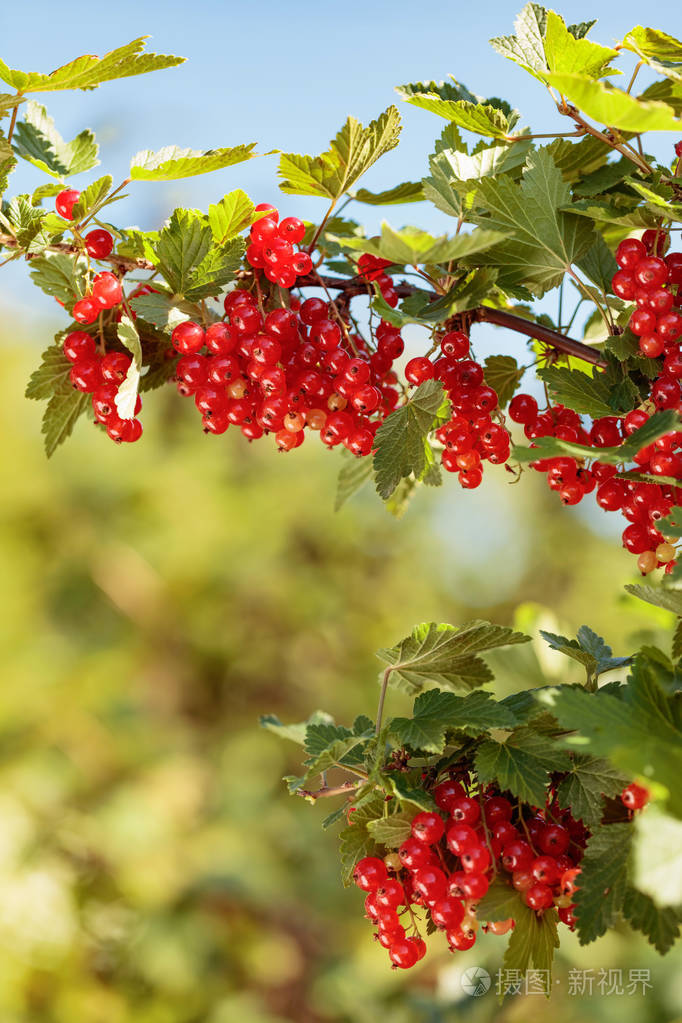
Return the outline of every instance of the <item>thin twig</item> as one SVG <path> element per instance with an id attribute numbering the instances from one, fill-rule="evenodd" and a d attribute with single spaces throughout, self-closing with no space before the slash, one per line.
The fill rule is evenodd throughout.
<path id="1" fill-rule="evenodd" d="M 305 798 L 315 800 L 319 798 L 329 798 L 344 794 L 350 794 L 356 791 L 360 787 L 354 782 L 348 781 L 340 785 L 332 787 L 324 786 L 315 791 L 310 791 L 301 789 L 297 790 L 297 794 Z"/>
<path id="2" fill-rule="evenodd" d="M 383 674 L 377 712 L 377 717 L 376 721 L 375 734 L 380 735 L 384 706 L 390 675 L 393 669 L 392 664 L 385 669 Z"/>
<path id="3" fill-rule="evenodd" d="M 13 110 L 6 140 L 8 144 L 11 142 L 12 138 L 15 128 L 17 119 L 18 109 L 18 103 Z"/>

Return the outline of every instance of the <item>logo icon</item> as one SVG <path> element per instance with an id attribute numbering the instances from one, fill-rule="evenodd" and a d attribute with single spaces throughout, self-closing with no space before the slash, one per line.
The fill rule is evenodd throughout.
<path id="1" fill-rule="evenodd" d="M 484 968 L 475 966 L 467 969 L 462 973 L 461 980 L 461 986 L 463 991 L 468 995 L 472 997 L 479 997 L 483 995 L 490 989 L 491 983 L 491 979 L 490 975 Z"/>

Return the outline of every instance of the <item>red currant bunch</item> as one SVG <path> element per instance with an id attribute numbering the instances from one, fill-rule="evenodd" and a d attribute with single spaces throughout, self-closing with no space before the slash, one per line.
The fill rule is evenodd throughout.
<path id="1" fill-rule="evenodd" d="M 279 222 L 279 212 L 273 207 L 266 203 L 256 206 L 256 211 L 264 215 L 253 224 L 250 230 L 250 243 L 247 249 L 246 257 L 251 267 L 262 271 L 267 279 L 285 289 L 292 288 L 298 277 L 311 273 L 312 261 L 308 253 L 297 248 L 297 243 L 301 242 L 305 235 L 305 224 L 297 217 L 288 217 Z"/>
<path id="2" fill-rule="evenodd" d="M 142 425 L 138 418 L 122 419 L 119 415 L 116 402 L 117 392 L 127 373 L 132 359 L 124 353 L 113 351 L 103 355 L 97 352 L 95 340 L 90 334 L 82 331 L 68 333 L 63 342 L 63 353 L 71 363 L 70 378 L 73 388 L 92 395 L 92 405 L 95 421 L 103 425 L 108 436 L 117 443 L 138 441 L 142 434 Z M 141 409 L 142 401 L 138 394 L 136 401 L 135 418 Z"/>
<path id="3" fill-rule="evenodd" d="M 358 275 L 368 282 L 377 284 L 384 300 L 387 304 L 393 308 L 397 306 L 399 298 L 390 275 L 385 272 L 386 268 L 392 265 L 390 261 L 365 252 L 358 260 Z"/>

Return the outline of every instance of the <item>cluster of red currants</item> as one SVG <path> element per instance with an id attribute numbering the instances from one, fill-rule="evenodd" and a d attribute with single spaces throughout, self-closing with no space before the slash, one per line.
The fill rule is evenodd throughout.
<path id="1" fill-rule="evenodd" d="M 451 419 L 436 432 L 437 439 L 443 444 L 442 465 L 447 472 L 458 473 L 459 484 L 466 489 L 474 489 L 482 483 L 484 461 L 494 464 L 504 464 L 510 457 L 510 436 L 504 425 L 504 418 L 498 409 L 498 396 L 494 389 L 486 385 L 483 367 L 471 357 L 469 336 L 459 331 L 449 331 L 440 340 L 440 357 L 433 363 L 425 357 L 417 357 L 409 361 L 404 372 L 409 383 L 418 384 L 432 378 L 440 379 L 451 402 L 452 412 Z"/>
<path id="2" fill-rule="evenodd" d="M 473 947 L 480 922 L 477 916 L 477 907 L 496 875 L 517 892 L 527 907 L 539 913 L 556 906 L 560 921 L 574 929 L 573 895 L 576 890 L 580 863 L 589 832 L 552 798 L 543 811 L 528 806 L 523 810 L 499 793 L 490 790 L 474 799 L 459 780 L 448 777 L 433 788 L 433 796 L 439 811 L 418 813 L 411 822 L 411 834 L 394 853 L 360 859 L 353 872 L 356 885 L 366 892 L 365 909 L 367 917 L 377 926 L 376 938 L 387 950 L 394 967 L 409 968 L 422 958 L 427 948 L 417 926 L 419 907 L 428 913 L 427 926 L 444 932 L 451 952 Z M 484 931 L 505 935 L 514 925 L 513 919 L 483 923 Z"/>
<path id="3" fill-rule="evenodd" d="M 95 420 L 104 425 L 108 436 L 117 443 L 138 441 L 142 434 L 142 424 L 137 418 L 123 419 L 119 416 L 116 404 L 116 396 L 131 364 L 131 356 L 115 351 L 102 355 L 97 352 L 94 338 L 86 332 L 76 331 L 65 336 L 63 350 L 66 357 L 73 365 L 70 371 L 70 380 L 75 389 L 92 394 L 92 404 Z M 142 402 L 139 394 L 136 399 L 135 416 L 141 411 Z"/>
<path id="4" fill-rule="evenodd" d="M 285 289 L 293 287 L 296 283 L 297 277 L 307 275 L 312 269 L 312 261 L 308 252 L 297 250 L 296 245 L 304 239 L 306 229 L 303 221 L 296 217 L 288 217 L 279 222 L 279 212 L 269 204 L 264 203 L 256 206 L 256 211 L 262 213 L 262 217 L 253 224 L 250 230 L 250 243 L 246 252 L 246 258 L 253 269 L 262 270 L 267 280 Z"/>
<path id="5" fill-rule="evenodd" d="M 230 292 L 223 302 L 227 320 L 211 324 L 206 329 L 191 320 L 180 324 L 173 330 L 172 343 L 181 356 L 175 371 L 180 394 L 193 397 L 206 433 L 223 434 L 231 424 L 238 425 L 249 440 L 260 438 L 265 432 L 274 433 L 278 450 L 289 451 L 303 443 L 306 429 L 319 433 L 323 443 L 330 448 L 342 444 L 357 456 L 367 456 L 373 448 L 376 429 L 400 399 L 392 364 L 405 347 L 398 331 L 384 323 L 377 329 L 377 351 L 371 354 L 361 336 L 348 334 L 346 325 L 331 319 L 330 304 L 319 298 L 291 299 L 289 307 L 275 308 L 264 314 L 254 293 L 241 289 Z"/>

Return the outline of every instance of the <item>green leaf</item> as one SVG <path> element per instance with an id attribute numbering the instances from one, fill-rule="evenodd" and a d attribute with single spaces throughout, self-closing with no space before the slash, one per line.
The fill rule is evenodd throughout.
<path id="1" fill-rule="evenodd" d="M 523 976 L 532 965 L 538 972 L 536 993 L 545 993 L 548 997 L 551 992 L 551 973 L 554 951 L 559 947 L 558 926 L 558 915 L 556 909 L 549 909 L 538 915 L 518 899 L 519 905 L 515 912 L 515 926 L 510 935 L 509 941 L 503 960 L 502 976 L 508 976 L 516 971 Z"/>
<path id="2" fill-rule="evenodd" d="M 197 302 L 208 297 L 217 297 L 220 291 L 235 279 L 236 272 L 241 268 L 246 246 L 243 238 L 239 237 L 219 246 L 213 245 L 198 265 L 194 267 L 187 278 L 184 290 L 185 298 L 190 302 Z"/>
<path id="3" fill-rule="evenodd" d="M 594 241 L 587 251 L 575 262 L 578 268 L 600 289 L 606 294 L 611 290 L 611 281 L 618 268 L 612 252 L 606 244 L 601 234 L 596 234 Z"/>
<path id="4" fill-rule="evenodd" d="M 47 174 L 59 179 L 89 170 L 98 164 L 98 147 L 92 132 L 85 130 L 69 143 L 65 142 L 55 127 L 53 118 L 49 117 L 45 108 L 36 102 L 30 100 L 25 106 L 24 120 L 17 123 L 13 139 L 15 152 Z"/>
<path id="5" fill-rule="evenodd" d="M 117 327 L 117 335 L 120 342 L 133 356 L 125 378 L 119 386 L 115 399 L 115 403 L 118 414 L 121 419 L 133 419 L 135 414 L 135 406 L 138 394 L 142 364 L 142 352 L 139 335 L 133 322 L 128 315 L 122 315 Z"/>
<path id="6" fill-rule="evenodd" d="M 610 394 L 612 388 L 603 373 L 596 371 L 590 376 L 579 370 L 571 370 L 566 367 L 549 366 L 538 369 L 538 376 L 547 384 L 550 394 L 554 401 L 564 404 L 578 413 L 588 415 L 594 418 L 613 415 L 613 410 L 609 403 Z"/>
<path id="7" fill-rule="evenodd" d="M 574 818 L 582 820 L 586 827 L 593 829 L 599 824 L 603 813 L 603 796 L 612 797 L 618 796 L 628 782 L 628 777 L 612 766 L 608 760 L 587 754 L 575 754 L 569 773 L 562 780 L 557 789 L 557 799 L 560 807 L 570 809 Z"/>
<path id="8" fill-rule="evenodd" d="M 158 289 L 150 293 L 137 296 L 129 301 L 129 305 L 138 316 L 162 330 L 170 333 L 178 323 L 201 315 L 199 307 L 190 303 L 176 301 L 174 296 Z"/>
<path id="9" fill-rule="evenodd" d="M 86 289 L 86 281 L 87 261 L 82 257 L 59 252 L 47 252 L 31 260 L 29 272 L 33 282 L 47 294 L 55 297 L 67 306 L 71 306 L 75 300 L 84 296 Z"/>
<path id="10" fill-rule="evenodd" d="M 570 188 L 565 182 L 547 147 L 529 154 L 520 185 L 506 176 L 499 179 L 484 179 L 479 182 L 478 196 L 489 212 L 484 218 L 472 217 L 486 227 L 502 231 L 508 238 L 479 256 L 479 264 L 499 266 L 499 284 L 502 288 L 521 284 L 539 297 L 560 283 L 572 265 L 589 247 L 593 239 L 593 227 L 583 219 L 561 211 L 570 202 Z"/>
<path id="11" fill-rule="evenodd" d="M 304 745 L 308 726 L 312 724 L 333 724 L 333 720 L 330 715 L 322 711 L 315 711 L 306 721 L 293 724 L 283 724 L 277 716 L 269 714 L 261 716 L 259 720 L 260 726 L 280 737 L 289 739 L 301 745 Z"/>
<path id="12" fill-rule="evenodd" d="M 78 419 L 86 410 L 91 408 L 91 396 L 75 389 L 71 386 L 69 391 L 55 393 L 48 402 L 43 416 L 42 427 L 46 454 L 49 459 L 58 446 L 70 436 Z"/>
<path id="13" fill-rule="evenodd" d="M 678 82 L 682 82 L 682 42 L 675 38 L 657 29 L 637 26 L 626 35 L 622 43 L 622 48 L 634 52 L 656 72 L 666 76 Z"/>
<path id="14" fill-rule="evenodd" d="M 398 265 L 436 264 L 462 260 L 487 249 L 499 242 L 506 236 L 502 232 L 479 229 L 469 234 L 461 234 L 450 238 L 446 236 L 435 237 L 426 232 L 414 227 L 407 227 L 398 232 L 384 221 L 381 235 L 370 238 L 334 238 L 343 248 L 372 254 Z"/>
<path id="15" fill-rule="evenodd" d="M 143 52 L 148 37 L 141 37 L 128 44 L 111 51 L 101 58 L 91 55 L 78 57 L 49 74 L 21 71 L 10 68 L 0 60 L 0 78 L 20 92 L 52 91 L 70 89 L 92 89 L 107 81 L 127 77 L 174 66 L 184 62 L 185 58 Z"/>
<path id="16" fill-rule="evenodd" d="M 574 74 L 551 73 L 547 75 L 547 82 L 559 91 L 563 96 L 591 118 L 599 123 L 626 131 L 638 133 L 648 131 L 680 131 L 680 122 L 675 117 L 672 110 L 663 102 L 641 100 L 613 87 L 610 83 L 596 81 Z"/>
<path id="17" fill-rule="evenodd" d="M 106 200 L 113 183 L 112 175 L 104 175 L 92 183 L 82 192 L 78 201 L 73 208 L 73 221 L 76 225 L 87 216 L 92 216 L 107 204 Z M 123 198 L 122 195 L 115 198 Z"/>
<path id="18" fill-rule="evenodd" d="M 279 186 L 285 193 L 319 196 L 335 202 L 385 153 L 394 148 L 398 143 L 401 128 L 399 112 L 392 105 L 379 117 L 366 127 L 350 116 L 341 130 L 331 142 L 329 150 L 316 157 L 293 154 L 281 154 L 278 173 L 283 179 Z"/>
<path id="19" fill-rule="evenodd" d="M 469 735 L 476 736 L 494 728 L 513 728 L 516 723 L 515 717 L 509 709 L 496 702 L 489 693 L 473 692 L 463 697 L 438 690 L 430 690 L 416 697 L 412 718 L 398 717 L 390 721 L 389 734 L 396 744 L 431 753 L 441 753 L 444 749 L 446 732 L 453 729 L 465 731 Z"/>
<path id="20" fill-rule="evenodd" d="M 623 904 L 627 883 L 627 869 L 633 828 L 628 822 L 602 825 L 593 831 L 580 864 L 579 886 L 574 899 L 578 935 L 580 944 L 587 944 L 604 934 L 613 923 Z"/>
<path id="21" fill-rule="evenodd" d="M 129 171 L 131 180 L 160 181 L 170 181 L 211 172 L 240 163 L 253 158 L 256 154 L 252 153 L 256 143 L 205 151 L 197 151 L 190 149 L 182 149 L 176 146 L 168 146 L 156 151 L 140 151 L 132 159 Z"/>
<path id="22" fill-rule="evenodd" d="M 662 195 L 633 178 L 627 178 L 627 184 L 645 200 L 646 206 L 654 215 L 660 217 L 662 216 L 675 221 L 682 221 L 682 204 L 670 201 L 666 196 Z"/>
<path id="23" fill-rule="evenodd" d="M 160 271 L 175 294 L 184 295 L 185 289 L 189 287 L 193 271 L 205 260 L 213 245 L 211 229 L 204 215 L 192 210 L 175 209 L 172 214 L 167 225 L 163 228 L 154 247 L 156 260 Z"/>
<path id="24" fill-rule="evenodd" d="M 376 819 L 368 823 L 367 829 L 372 838 L 378 843 L 389 848 L 396 849 L 411 835 L 411 822 L 415 813 L 400 812 L 386 817 Z"/>
<path id="25" fill-rule="evenodd" d="M 637 584 L 627 584 L 624 588 L 632 595 L 651 604 L 665 609 L 679 616 L 682 616 L 682 590 L 672 589 L 666 589 L 649 585 Z"/>
<path id="26" fill-rule="evenodd" d="M 611 649 L 602 638 L 586 626 L 579 627 L 576 641 L 541 630 L 540 635 L 552 648 L 578 661 L 586 667 L 589 678 L 621 667 L 631 662 L 629 657 L 613 657 Z"/>
<path id="27" fill-rule="evenodd" d="M 425 199 L 421 182 L 404 182 L 390 189 L 374 193 L 366 189 L 359 189 L 353 196 L 353 200 L 374 206 L 419 202 Z"/>
<path id="28" fill-rule="evenodd" d="M 72 365 L 64 354 L 61 340 L 51 345 L 43 352 L 40 365 L 32 374 L 26 387 L 25 396 L 30 399 L 40 400 L 50 398 L 58 390 L 66 392 L 71 386 L 69 375 Z"/>
<path id="29" fill-rule="evenodd" d="M 407 84 L 395 88 L 403 99 L 411 104 L 430 111 L 449 120 L 455 133 L 449 135 L 449 139 L 458 138 L 455 125 L 478 134 L 495 138 L 506 138 L 518 121 L 519 117 L 518 111 L 512 110 L 509 104 L 495 97 L 485 99 L 472 93 L 450 75 L 451 82 L 424 82 Z M 450 145 L 446 148 L 459 148 L 459 145 L 453 147 Z"/>
<path id="30" fill-rule="evenodd" d="M 445 213 L 458 218 L 468 212 L 476 205 L 477 184 L 482 177 L 490 177 L 519 172 L 532 146 L 531 141 L 522 141 L 520 137 L 514 144 L 495 145 L 479 147 L 470 155 L 465 151 L 454 149 L 441 149 L 429 158 L 431 176 L 423 179 L 424 196 Z"/>
<path id="31" fill-rule="evenodd" d="M 534 3 L 527 3 L 517 17 L 514 25 L 516 32 L 514 36 L 498 37 L 489 40 L 494 49 L 503 56 L 513 61 L 544 82 L 544 73 L 548 67 L 545 52 L 544 39 L 547 27 L 547 11 L 541 6 Z"/>
<path id="32" fill-rule="evenodd" d="M 368 457 L 359 457 L 352 456 L 346 458 L 339 472 L 334 510 L 339 511 L 346 501 L 362 488 L 372 475 L 372 460 Z"/>
<path id="33" fill-rule="evenodd" d="M 528 727 L 517 728 L 503 743 L 487 739 L 477 750 L 475 760 L 479 780 L 483 783 L 497 781 L 502 790 L 508 790 L 520 799 L 535 806 L 543 806 L 551 772 L 570 769 L 569 757 L 549 739 Z"/>
<path id="34" fill-rule="evenodd" d="M 426 438 L 435 429 L 446 421 L 450 413 L 450 406 L 439 381 L 431 380 L 420 385 L 406 404 L 395 410 L 384 420 L 376 434 L 373 464 L 377 491 L 384 500 L 388 499 L 403 478 L 414 474 L 417 479 L 421 478 L 435 459 Z"/>
<path id="35" fill-rule="evenodd" d="M 377 651 L 378 658 L 391 668 L 390 685 L 412 694 L 420 692 L 428 682 L 446 688 L 472 688 L 490 679 L 491 674 L 484 663 L 476 655 L 484 651 L 530 641 L 528 637 L 509 628 L 476 620 L 457 628 L 449 624 L 426 623 L 416 626 L 410 635 L 394 646 Z"/>
<path id="36" fill-rule="evenodd" d="M 539 459 L 567 454 L 577 458 L 598 458 L 600 462 L 617 465 L 621 463 L 629 463 L 642 448 L 652 443 L 659 437 L 680 427 L 680 418 L 674 410 L 666 410 L 653 414 L 646 423 L 632 434 L 619 447 L 594 448 L 555 438 L 536 438 L 533 448 L 514 446 L 512 450 L 513 458 L 522 463 L 530 462 Z"/>
<path id="37" fill-rule="evenodd" d="M 504 409 L 511 399 L 517 388 L 525 372 L 524 367 L 519 367 L 515 358 L 504 355 L 495 355 L 486 357 L 485 362 L 485 383 L 494 389 L 498 396 L 499 408 Z"/>
<path id="38" fill-rule="evenodd" d="M 647 806 L 646 811 L 637 815 L 634 825 L 636 835 L 633 853 L 633 882 L 638 889 L 653 900 L 657 907 L 677 906 L 682 905 L 682 822 L 664 813 L 657 804 Z"/>
<path id="39" fill-rule="evenodd" d="M 208 209 L 208 219 L 215 243 L 221 245 L 238 235 L 243 231 L 251 226 L 261 215 L 255 213 L 255 206 L 246 193 L 239 188 L 225 195 L 219 203 L 210 205 Z"/>
<path id="40" fill-rule="evenodd" d="M 477 918 L 482 921 L 495 922 L 516 918 L 516 913 L 524 906 L 518 891 L 508 882 L 498 875 L 489 888 L 485 896 L 477 904 Z"/>
<path id="41" fill-rule="evenodd" d="M 438 811 L 433 798 L 418 780 L 411 781 L 403 773 L 391 772 L 384 777 L 392 791 L 401 804 L 407 803 L 425 811 Z"/>
<path id="42" fill-rule="evenodd" d="M 626 890 L 622 910 L 623 916 L 632 928 L 644 934 L 661 955 L 665 955 L 674 944 L 680 933 L 680 917 L 679 912 L 672 908 L 659 908 L 649 896 L 629 886 Z"/>
<path id="43" fill-rule="evenodd" d="M 383 795 L 376 794 L 354 810 L 350 817 L 351 823 L 339 833 L 343 885 L 347 886 L 351 884 L 353 870 L 358 860 L 367 855 L 374 855 L 377 851 L 377 844 L 367 830 L 369 822 L 383 817 L 385 803 Z"/>
<path id="44" fill-rule="evenodd" d="M 36 208 L 31 204 L 27 195 L 20 195 L 14 197 L 3 211 L 12 227 L 13 233 L 21 247 L 29 252 L 42 251 L 48 243 L 49 239 L 43 229 L 45 217 L 44 211 Z"/>
<path id="45" fill-rule="evenodd" d="M 618 56 L 618 51 L 594 43 L 584 38 L 576 38 L 566 26 L 562 18 L 551 9 L 547 14 L 544 50 L 549 71 L 584 75 L 593 78 L 599 78 L 616 72 L 608 66 L 611 60 Z"/>
<path id="46" fill-rule="evenodd" d="M 565 737 L 562 744 L 579 752 L 609 759 L 616 767 L 634 775 L 652 779 L 668 790 L 670 811 L 682 815 L 682 794 L 679 787 L 679 778 L 682 773 L 682 735 L 668 712 L 663 691 L 655 688 L 654 669 L 651 663 L 637 657 L 627 685 L 619 688 L 620 698 L 611 692 L 599 691 L 591 693 L 580 687 L 568 686 L 537 691 L 536 700 L 550 710 L 562 728 L 575 733 Z"/>

